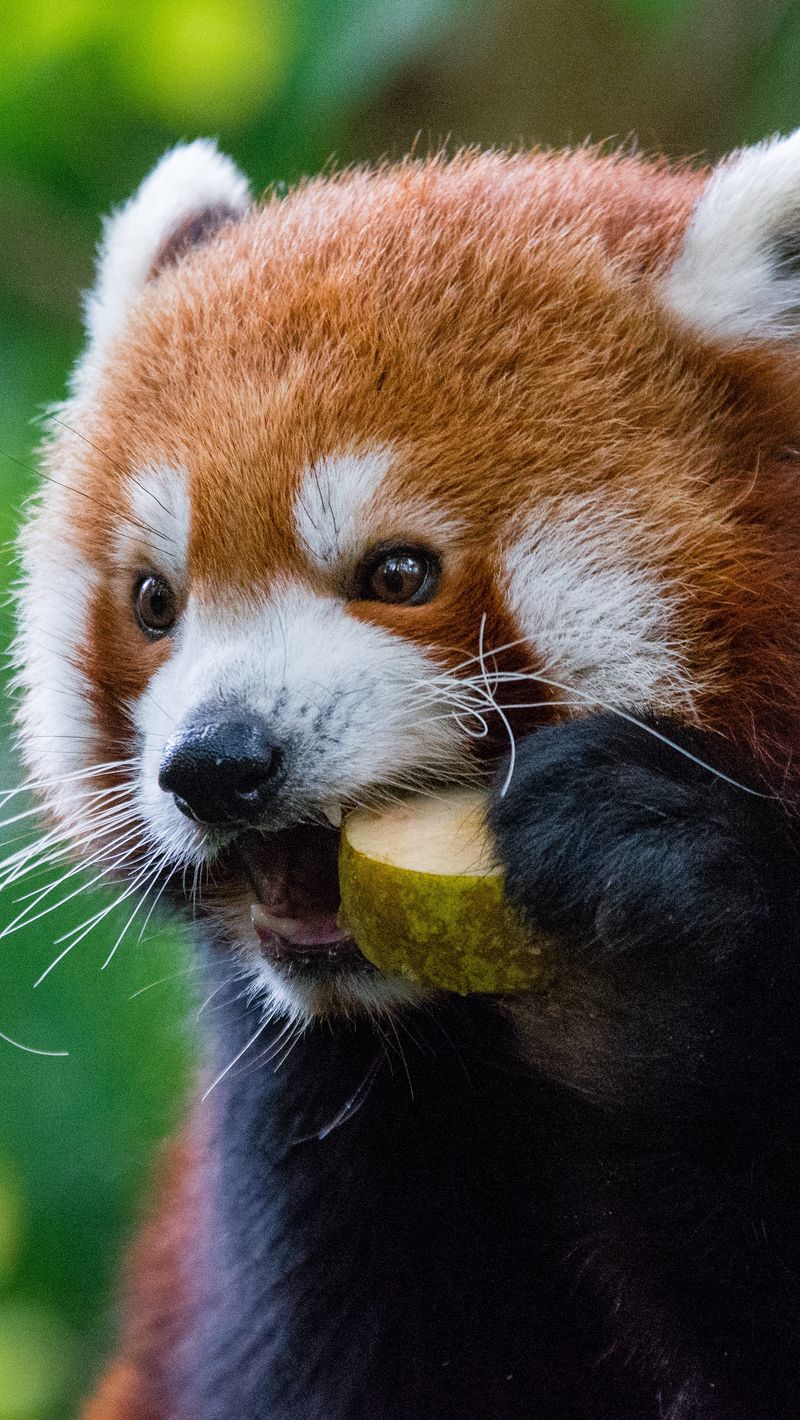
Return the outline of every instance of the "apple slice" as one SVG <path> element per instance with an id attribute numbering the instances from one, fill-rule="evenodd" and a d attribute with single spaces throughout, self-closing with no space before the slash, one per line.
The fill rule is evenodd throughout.
<path id="1" fill-rule="evenodd" d="M 536 940 L 504 898 L 503 876 L 495 860 L 493 843 L 485 819 L 485 795 L 475 791 L 453 791 L 435 797 L 410 799 L 383 811 L 358 810 L 346 817 L 342 830 L 339 870 L 342 905 L 340 919 L 366 957 L 384 972 L 404 976 L 426 986 L 462 994 L 515 992 L 542 983 L 547 973 L 545 943 Z"/>

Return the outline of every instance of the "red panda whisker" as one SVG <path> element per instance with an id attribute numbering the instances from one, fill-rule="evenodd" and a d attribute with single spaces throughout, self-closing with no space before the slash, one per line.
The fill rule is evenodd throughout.
<path id="1" fill-rule="evenodd" d="M 0 1030 L 0 1040 L 24 1053 L 36 1056 L 50 1058 L 67 1058 L 70 1052 L 65 1050 L 47 1050 L 26 1045 L 14 1039 Z"/>
<path id="2" fill-rule="evenodd" d="M 119 519 L 119 509 L 113 507 L 109 504 L 84 490 L 64 482 L 45 472 L 40 471 L 39 476 L 42 480 L 51 483 L 76 496 L 81 497 L 110 514 L 114 521 L 115 529 Z M 150 536 L 175 545 L 175 540 L 170 538 L 161 531 L 135 518 L 127 518 L 129 525 Z M 27 467 L 20 461 L 0 448 L 0 452 L 22 467 Z M 114 535 L 126 537 L 126 533 L 117 531 Z M 136 542 L 131 536 L 128 540 Z"/>
<path id="3" fill-rule="evenodd" d="M 141 944 L 148 925 L 159 902 L 170 881 L 169 873 L 165 878 L 154 899 L 149 909 L 139 932 L 137 939 L 137 945 Z M 166 868 L 169 861 L 168 855 L 161 865 L 159 871 L 161 871 Z"/>
<path id="4" fill-rule="evenodd" d="M 738 781 L 678 744 L 668 736 L 634 715 L 595 696 L 545 676 L 538 671 L 529 673 L 513 672 L 502 673 L 502 680 L 506 683 L 524 680 L 532 680 L 575 696 L 579 704 L 591 705 L 631 723 L 721 780 L 751 796 L 778 800 L 779 796 L 755 789 Z"/>
<path id="5" fill-rule="evenodd" d="M 14 899 L 15 905 L 32 899 L 36 896 L 37 902 L 42 900 L 46 895 L 71 877 L 78 875 L 81 871 L 102 861 L 112 851 L 116 851 L 125 840 L 120 838 L 114 842 L 113 849 L 109 848 L 91 858 L 84 860 L 83 864 L 72 867 L 56 882 L 51 883 L 45 890 L 37 888 L 21 894 Z M 41 864 L 42 871 L 53 867 L 59 859 L 70 861 L 74 854 L 74 846 L 70 843 L 68 850 L 52 856 L 45 862 Z"/>
<path id="6" fill-rule="evenodd" d="M 20 895 L 14 902 L 22 902 L 35 896 L 37 903 L 70 878 L 106 859 L 110 853 L 115 852 L 139 830 L 133 827 L 123 838 L 116 837 L 112 845 L 107 845 L 94 855 L 73 866 L 59 879 L 42 890 L 36 889 L 31 892 Z M 127 822 L 132 823 L 136 821 L 129 818 L 122 821 L 122 828 Z M 74 845 L 70 842 L 69 847 L 70 857 L 74 849 Z M 109 827 L 114 827 L 113 822 Z"/>
<path id="7" fill-rule="evenodd" d="M 191 907 L 193 921 L 195 920 L 200 898 L 203 871 L 211 881 L 211 862 L 205 855 L 194 860 L 187 859 L 183 867 L 181 882 L 183 895 L 188 898 Z M 192 887 L 187 895 L 186 883 L 187 875 L 190 867 L 193 867 Z M 208 839 L 205 833 L 199 847 L 202 851 L 205 847 Z"/>
<path id="8" fill-rule="evenodd" d="M 277 1040 L 271 1042 L 268 1048 L 256 1054 L 252 1059 L 247 1061 L 242 1069 L 234 1072 L 234 1078 L 243 1078 L 270 1063 L 275 1057 Z M 305 1024 L 292 1016 L 279 1034 L 280 1043 L 285 1046 L 291 1043 L 284 1038 L 288 1030 L 295 1031 L 300 1027 L 302 1033 Z M 291 1141 L 293 1146 L 307 1141 L 303 1139 Z M 294 1042 L 295 1038 L 293 1034 L 290 1042 Z M 319 1135 L 313 1134 L 312 1138 L 316 1139 Z M 278 1062 L 277 1070 L 283 1062 Z"/>
<path id="9" fill-rule="evenodd" d="M 37 805 L 13 815 L 0 822 L 0 831 L 24 820 L 32 818 L 39 818 L 41 815 L 41 807 Z"/>
<path id="10" fill-rule="evenodd" d="M 191 892 L 191 904 L 193 920 L 195 922 L 202 895 L 203 873 L 205 869 L 207 878 L 209 877 L 208 864 L 202 860 L 195 864 Z"/>
<path id="11" fill-rule="evenodd" d="M 303 1017 L 291 1016 L 287 1024 L 288 1028 L 281 1031 L 279 1040 L 271 1043 L 263 1055 L 261 1064 L 272 1064 L 274 1073 L 276 1075 L 283 1066 L 297 1043 L 305 1035 L 309 1022 Z M 270 1009 L 263 1019 L 263 1026 L 271 1023 L 275 1018 L 275 1011 Z"/>
<path id="12" fill-rule="evenodd" d="M 520 637 L 484 651 L 484 657 L 496 656 L 522 645 L 528 644 L 528 637 Z M 480 652 L 468 656 L 460 662 L 451 667 L 444 670 L 443 675 L 448 676 L 463 669 L 467 666 L 480 661 Z M 457 652 L 463 648 L 455 648 L 441 647 L 441 651 L 451 649 Z"/>
<path id="13" fill-rule="evenodd" d="M 76 940 L 66 945 L 60 953 L 52 960 L 48 966 L 34 983 L 34 989 L 38 988 L 55 968 L 66 958 L 82 938 L 77 938 Z M 99 921 L 99 913 L 97 917 Z"/>
<path id="14" fill-rule="evenodd" d="M 73 875 L 72 870 L 60 881 L 48 887 L 35 902 L 31 903 L 0 932 L 0 940 L 42 919 L 53 912 L 61 909 L 70 901 L 84 893 L 128 862 L 142 842 L 140 837 L 129 850 L 92 877 L 88 882 L 82 882 L 76 889 L 54 903 L 50 904 L 40 912 L 30 915 L 39 902 L 52 891 Z M 127 838 L 136 836 L 132 832 Z M 57 942 L 65 939 L 60 937 Z"/>
<path id="15" fill-rule="evenodd" d="M 137 761 L 133 757 L 123 760 L 118 760 L 95 764 L 83 769 L 72 771 L 63 775 L 27 780 L 10 789 L 0 791 L 0 807 L 3 807 L 9 798 L 20 793 L 30 792 L 55 785 L 61 785 L 105 773 L 117 768 L 134 766 Z"/>
<path id="16" fill-rule="evenodd" d="M 511 702 L 501 708 L 507 712 L 526 709 L 567 708 L 574 707 L 574 701 L 568 700 L 556 700 L 549 699 L 532 702 L 521 703 Z M 440 719 L 454 718 L 459 721 L 464 712 L 453 709 L 432 717 L 425 723 L 433 723 Z M 480 713 L 481 717 L 485 714 L 489 714 L 501 707 L 486 705 Z M 474 735 L 475 738 L 484 738 L 483 732 Z M 469 734 L 474 733 L 465 727 L 465 733 Z"/>
<path id="17" fill-rule="evenodd" d="M 185 976 L 195 974 L 202 969 L 202 962 L 193 962 L 177 970 L 148 983 L 130 994 L 127 999 L 131 1001 L 157 987 Z"/>
<path id="18" fill-rule="evenodd" d="M 136 880 L 137 887 L 141 882 L 146 870 L 145 884 L 134 909 L 124 925 L 102 965 L 101 970 L 105 970 L 111 962 L 134 920 L 147 901 L 148 894 L 169 861 L 172 850 L 171 846 L 157 861 L 154 866 L 151 858 L 146 869 L 139 874 Z M 153 903 L 145 921 L 145 926 L 151 915 L 155 903 Z M 155 900 L 157 903 L 166 881 Z"/>
<path id="19" fill-rule="evenodd" d="M 303 1037 L 308 1029 L 308 1022 L 302 1018 L 293 1020 L 294 1029 L 286 1048 L 280 1058 L 276 1062 L 274 1066 L 273 1073 L 277 1074 L 279 1070 L 283 1067 L 296 1046 Z"/>
<path id="20" fill-rule="evenodd" d="M 58 856 L 66 851 L 65 846 L 58 850 L 49 850 L 46 856 L 38 857 L 34 849 L 43 842 L 41 836 L 31 842 L 26 833 L 21 833 L 5 840 L 6 845 L 17 843 L 22 843 L 23 847 L 18 848 L 5 859 L 0 865 L 0 871 L 5 866 L 9 874 L 9 882 L 13 880 L 15 869 L 22 854 L 26 854 L 25 862 L 27 866 L 25 871 L 30 873 L 44 870 L 48 863 L 56 860 Z M 5 883 L 0 880 L 0 891 L 4 890 Z"/>
<path id="21" fill-rule="evenodd" d="M 181 890 L 184 897 L 187 895 L 186 880 L 189 869 L 192 865 L 191 860 L 187 859 L 183 867 L 181 877 Z M 195 862 L 194 867 L 196 873 L 197 869 L 197 865 Z"/>
<path id="22" fill-rule="evenodd" d="M 85 435 L 52 413 L 49 416 L 49 422 L 56 424 L 81 440 L 107 460 L 113 469 L 122 475 L 153 500 L 161 510 L 174 519 L 176 515 L 173 510 L 165 505 L 152 490 L 135 477 L 131 472 L 116 461 L 100 446 Z"/>
<path id="23" fill-rule="evenodd" d="M 27 874 L 32 868 L 52 863 L 63 857 L 72 857 L 76 846 L 80 846 L 86 839 L 76 838 L 75 828 L 79 826 L 73 821 L 69 821 L 63 827 L 51 830 L 9 855 L 0 865 L 0 869 L 6 868 L 6 876 L 0 883 L 0 892 Z M 100 828 L 104 833 L 134 820 L 127 806 L 118 803 L 93 817 L 92 824 L 94 829 Z"/>
<path id="24" fill-rule="evenodd" d="M 86 883 L 81 883 L 77 889 L 56 902 L 51 904 L 34 916 L 21 916 L 0 933 L 0 938 L 10 935 L 24 927 L 29 926 L 53 912 L 58 910 L 74 899 L 81 896 L 116 869 L 113 864 Z M 43 899 L 43 895 L 37 901 L 29 905 L 28 911 L 32 911 Z M 52 886 L 54 887 L 63 886 L 63 880 Z"/>
<path id="25" fill-rule="evenodd" d="M 506 713 L 500 705 L 494 702 L 494 707 L 499 716 L 508 735 L 510 747 L 510 756 L 508 769 L 500 790 L 500 799 L 504 798 L 512 781 L 517 757 L 516 741 L 512 727 Z M 492 699 L 492 691 L 487 681 L 487 695 Z"/>
<path id="26" fill-rule="evenodd" d="M 577 704 L 591 705 L 620 717 L 637 726 L 724 781 L 745 792 L 760 797 L 773 797 L 743 784 L 703 761 L 665 735 L 637 717 L 577 688 L 551 678 L 538 671 L 503 671 L 496 669 L 494 673 L 495 689 L 500 685 L 528 680 L 562 691 L 573 697 L 572 701 L 554 703 L 567 706 Z M 541 703 L 499 705 L 482 674 L 460 683 L 479 695 L 483 690 L 486 699 L 463 710 L 454 703 L 453 716 L 459 724 L 464 716 L 473 717 L 483 724 L 483 714 L 494 710 L 504 718 L 507 710 L 541 708 Z M 503 791 L 507 792 L 513 770 L 513 749 L 512 762 Z M 490 654 L 480 649 L 478 655 L 470 659 L 480 661 Z M 470 731 L 465 728 L 465 732 L 479 738 L 484 738 L 484 731 Z M 498 654 L 505 647 L 499 647 L 492 655 Z M 486 619 L 482 619 L 481 633 Z M 512 728 L 506 721 L 510 734 Z"/>
<path id="27" fill-rule="evenodd" d="M 120 786 L 110 786 L 103 790 L 76 796 L 84 800 L 77 807 L 82 816 L 91 817 L 94 822 L 98 821 L 101 814 L 104 818 L 120 809 L 123 797 Z M 0 831 L 16 824 L 27 825 L 16 837 L 25 837 L 25 832 L 33 830 L 41 816 L 41 806 L 10 816 L 0 823 Z M 67 836 L 67 829 L 62 826 L 58 829 L 50 831 Z M 108 799 L 112 801 L 104 808 L 100 807 L 98 812 L 97 807 Z M 3 835 L 3 843 L 7 844 L 15 840 Z M 78 822 L 77 813 L 72 819 L 73 824 Z"/>
<path id="28" fill-rule="evenodd" d="M 252 1035 L 224 1069 L 219 1074 L 201 1097 L 201 1103 L 205 1101 L 216 1087 L 245 1054 L 263 1033 L 269 1023 L 269 1016 L 260 1025 L 257 1031 Z"/>
<path id="29" fill-rule="evenodd" d="M 387 1020 L 387 1024 L 395 1039 L 397 1052 L 399 1056 L 408 1085 L 410 1097 L 413 1100 L 415 1096 L 411 1075 L 409 1068 L 407 1059 L 399 1033 L 393 1017 L 390 1013 Z M 387 1039 L 387 1043 L 391 1049 L 391 1043 Z"/>
<path id="30" fill-rule="evenodd" d="M 152 855 L 146 855 L 134 878 L 125 889 L 115 900 L 98 911 L 93 917 L 64 933 L 54 941 L 56 946 L 80 933 L 72 945 L 76 945 L 95 926 L 112 912 L 133 894 L 138 888 L 145 876 L 149 875 L 152 865 Z M 136 858 L 132 864 L 136 868 Z M 126 859 L 130 857 L 130 853 L 125 855 Z"/>
<path id="31" fill-rule="evenodd" d="M 240 974 L 232 979 L 224 978 L 206 997 L 198 1009 L 195 1016 L 195 1020 L 199 1021 L 201 1017 L 209 1007 L 216 996 L 223 990 L 233 984 L 238 984 L 243 978 L 244 974 Z M 229 998 L 222 1004 L 228 1005 L 233 1004 L 244 996 L 247 992 L 240 992 Z M 250 973 L 245 973 L 248 977 Z"/>
<path id="32" fill-rule="evenodd" d="M 82 733 L 62 733 L 26 732 L 26 742 L 63 742 L 79 744 L 85 744 L 94 742 L 96 738 L 95 732 Z M 1 727 L 3 733 L 9 734 L 13 728 L 13 724 Z M 25 785 L 21 785 L 20 792 L 24 789 Z"/>
<path id="33" fill-rule="evenodd" d="M 34 819 L 41 815 L 41 807 L 34 807 L 8 817 L 0 823 L 0 830 L 27 819 Z M 94 791 L 92 795 L 87 794 L 87 803 L 81 807 L 87 808 L 92 802 L 103 796 L 119 795 L 119 786 L 101 791 Z"/>
<path id="34" fill-rule="evenodd" d="M 11 852 L 0 864 L 0 870 L 5 870 L 6 877 L 1 886 L 6 887 L 19 875 L 23 875 L 30 860 L 45 861 L 39 857 L 39 850 L 55 851 L 54 844 L 66 845 L 69 841 L 70 835 L 64 827 L 52 829 Z M 9 842 L 15 842 L 25 835 L 19 835 Z"/>
<path id="35" fill-rule="evenodd" d="M 177 723 L 175 717 L 162 706 L 153 693 L 152 688 L 149 684 L 140 700 L 148 699 L 164 717 L 168 722 L 174 725 Z M 129 713 L 132 719 L 133 710 L 129 708 Z"/>
<path id="36" fill-rule="evenodd" d="M 271 1062 L 287 1042 L 287 1034 L 291 1038 L 298 1023 L 294 1018 L 290 1018 L 265 1050 L 258 1053 L 253 1060 L 249 1061 L 243 1071 L 235 1073 L 249 1073 L 263 1065 Z M 237 1000 L 245 999 L 248 995 L 248 991 L 244 991 L 227 1002 L 218 1003 L 216 1010 L 220 1006 L 236 1004 Z"/>
<path id="37" fill-rule="evenodd" d="M 305 1027 L 303 1022 L 291 1016 L 266 1049 L 259 1052 L 251 1059 L 246 1061 L 242 1069 L 232 1073 L 234 1078 L 245 1076 L 273 1062 L 280 1051 L 287 1047 L 291 1048 L 295 1042 L 298 1026 L 302 1034 Z M 246 991 L 229 1003 L 219 1003 L 220 1007 L 226 1004 L 235 1004 L 237 999 L 241 999 L 249 994 Z M 263 1023 L 268 1025 L 274 1017 L 270 1014 Z M 275 1068 L 277 1072 L 283 1062 L 279 1061 Z M 248 1009 L 253 1004 L 251 999 Z"/>
<path id="38" fill-rule="evenodd" d="M 76 932 L 81 934 L 73 938 L 53 960 L 34 983 L 34 989 L 38 988 L 46 978 L 87 935 L 97 925 L 124 900 L 127 894 L 123 894 L 110 905 L 99 911 L 69 934 L 65 934 L 56 939 L 55 945 L 59 945 Z"/>
<path id="39" fill-rule="evenodd" d="M 192 883 L 189 895 L 193 919 L 195 921 L 199 900 L 200 885 L 202 874 L 202 862 L 195 862 L 194 867 Z"/>

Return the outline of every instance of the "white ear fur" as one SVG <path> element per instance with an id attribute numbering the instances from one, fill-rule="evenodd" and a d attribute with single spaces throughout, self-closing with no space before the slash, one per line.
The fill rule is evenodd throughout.
<path id="1" fill-rule="evenodd" d="M 233 216 L 241 215 L 251 203 L 247 181 L 228 157 L 220 153 L 212 141 L 202 139 L 168 150 L 129 201 L 106 220 L 99 255 L 96 282 L 86 301 L 85 318 L 92 356 L 98 357 L 120 330 L 130 304 L 153 271 L 155 263 L 171 237 L 194 218 L 202 219 L 204 213 L 225 210 Z"/>
<path id="2" fill-rule="evenodd" d="M 800 128 L 787 138 L 775 138 L 733 154 L 716 168 L 690 219 L 677 260 L 659 284 L 660 299 L 684 326 L 708 341 L 734 346 L 800 339 Z"/>

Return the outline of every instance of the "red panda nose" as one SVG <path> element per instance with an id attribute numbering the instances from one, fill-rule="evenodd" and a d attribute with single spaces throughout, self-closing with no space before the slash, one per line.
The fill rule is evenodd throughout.
<path id="1" fill-rule="evenodd" d="M 262 815 L 271 797 L 279 755 L 259 718 L 243 716 L 240 711 L 237 718 L 194 721 L 173 735 L 166 745 L 159 772 L 159 787 L 173 796 L 177 808 L 189 817 L 208 825 L 253 824 Z"/>

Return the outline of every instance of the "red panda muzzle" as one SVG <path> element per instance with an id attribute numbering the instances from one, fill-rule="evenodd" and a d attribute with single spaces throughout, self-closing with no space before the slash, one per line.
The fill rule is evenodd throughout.
<path id="1" fill-rule="evenodd" d="M 207 825 L 249 824 L 260 816 L 272 795 L 280 756 L 260 718 L 239 712 L 233 717 L 208 720 L 205 716 L 178 731 L 167 743 L 159 772 L 159 787 L 172 795 L 178 808 L 191 819 Z"/>
<path id="2" fill-rule="evenodd" d="M 363 960 L 351 938 L 338 924 L 339 895 L 338 872 L 339 833 L 335 829 L 301 823 L 286 830 L 267 833 L 247 832 L 238 839 L 233 850 L 240 858 L 256 898 L 251 907 L 251 920 L 264 957 L 271 961 L 299 964 L 299 959 L 308 955 L 313 966 L 326 957 L 339 963 Z"/>

